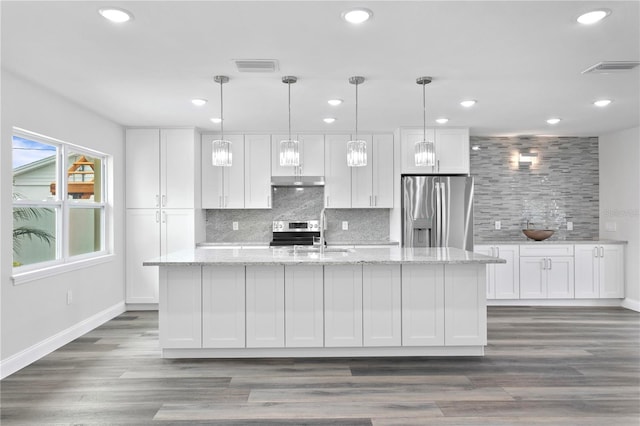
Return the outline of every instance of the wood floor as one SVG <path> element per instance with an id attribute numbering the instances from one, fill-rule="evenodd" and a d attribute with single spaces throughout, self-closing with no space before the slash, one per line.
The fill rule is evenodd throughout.
<path id="1" fill-rule="evenodd" d="M 489 307 L 489 344 L 484 358 L 412 358 L 217 360 L 164 360 L 159 357 L 157 337 L 157 312 L 127 312 L 1 382 L 1 425 L 87 424 L 262 425 L 539 425 L 640 425 L 640 314 L 619 308 L 563 308 Z"/>

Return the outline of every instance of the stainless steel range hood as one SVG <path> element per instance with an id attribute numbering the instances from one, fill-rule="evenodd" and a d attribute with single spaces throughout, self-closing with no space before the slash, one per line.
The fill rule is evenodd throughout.
<path id="1" fill-rule="evenodd" d="M 324 176 L 272 176 L 271 181 L 271 186 L 324 186 L 325 183 Z"/>

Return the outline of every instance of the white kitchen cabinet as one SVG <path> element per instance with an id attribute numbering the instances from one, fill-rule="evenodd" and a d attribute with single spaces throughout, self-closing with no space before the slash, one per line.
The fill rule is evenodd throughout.
<path id="1" fill-rule="evenodd" d="M 324 269 L 325 329 L 325 347 L 363 347 L 362 296 L 362 265 L 325 265 Z"/>
<path id="2" fill-rule="evenodd" d="M 362 267 L 363 333 L 363 346 L 400 346 L 402 341 L 401 318 L 401 270 L 400 265 L 379 264 L 381 265 L 367 264 Z"/>
<path id="3" fill-rule="evenodd" d="M 519 245 L 476 245 L 474 251 L 488 256 L 497 257 L 506 260 L 507 264 L 488 264 L 486 273 L 487 285 L 487 299 L 520 299 Z"/>
<path id="4" fill-rule="evenodd" d="M 202 266 L 202 348 L 245 348 L 245 266 Z"/>
<path id="5" fill-rule="evenodd" d="M 445 265 L 444 274 L 445 346 L 487 345 L 486 327 L 486 279 L 485 265 L 466 264 L 468 265 Z"/>
<path id="6" fill-rule="evenodd" d="M 575 246 L 575 298 L 624 298 L 624 246 L 615 244 L 586 244 Z"/>
<path id="7" fill-rule="evenodd" d="M 352 168 L 347 165 L 347 143 L 351 136 L 347 134 L 345 135 L 326 135 L 325 140 L 325 167 L 324 171 L 325 181 L 325 199 L 324 206 L 328 208 L 351 208 L 352 204 Z"/>
<path id="8" fill-rule="evenodd" d="M 574 297 L 574 261 L 573 257 L 567 256 L 523 256 L 521 251 L 520 262 L 520 299 L 565 299 Z"/>
<path id="9" fill-rule="evenodd" d="M 194 167 L 197 152 L 197 135 L 194 129 L 126 129 L 126 178 L 127 182 L 126 197 L 126 208 L 194 208 L 197 183 L 197 172 L 199 168 Z"/>
<path id="10" fill-rule="evenodd" d="M 322 176 L 324 168 L 324 158 L 325 154 L 324 147 L 324 135 L 304 134 L 292 134 L 292 138 L 297 138 L 299 144 L 300 166 L 296 167 L 292 166 L 280 166 L 280 141 L 289 139 L 289 135 L 272 135 L 272 176 Z"/>
<path id="11" fill-rule="evenodd" d="M 220 136 L 207 134 L 202 136 L 201 159 L 201 204 L 203 209 L 236 209 L 245 207 L 245 194 L 244 139 L 243 135 L 225 135 L 225 139 L 231 141 L 232 161 L 231 167 L 212 166 L 212 151 L 213 141 Z"/>
<path id="12" fill-rule="evenodd" d="M 244 208 L 271 208 L 271 162 L 266 159 L 271 158 L 271 139 L 270 135 L 251 135 L 247 134 L 244 138 L 244 157 L 245 161 L 244 168 Z"/>
<path id="13" fill-rule="evenodd" d="M 194 247 L 195 243 L 195 211 L 191 209 L 126 209 L 126 247 L 127 251 L 126 274 L 126 302 L 130 304 L 139 304 L 158 303 L 158 268 L 142 266 L 142 262 L 171 252 Z"/>
<path id="14" fill-rule="evenodd" d="M 319 265 L 286 265 L 285 270 L 285 304 L 285 347 L 322 347 L 324 343 L 323 284 L 323 267 Z"/>
<path id="15" fill-rule="evenodd" d="M 159 309 L 159 342 L 161 348 L 200 348 L 202 344 L 202 329 L 201 266 L 177 266 L 175 267 L 161 267 L 159 276 L 161 293 Z"/>
<path id="16" fill-rule="evenodd" d="M 402 346 L 444 346 L 444 265 L 411 265 L 402 265 Z"/>
<path id="17" fill-rule="evenodd" d="M 401 160 L 401 173 L 426 174 L 468 174 L 470 169 L 469 162 L 469 130 L 466 128 L 447 128 L 427 129 L 427 140 L 434 140 L 435 154 L 435 165 L 432 167 L 420 167 L 415 165 L 415 143 L 423 139 L 423 128 L 400 128 Z"/>
<path id="18" fill-rule="evenodd" d="M 262 266 L 252 265 L 246 267 L 246 348 L 281 348 L 285 346 L 284 283 L 284 265 L 268 265 Z"/>
<path id="19" fill-rule="evenodd" d="M 351 191 L 352 196 L 351 207 L 356 208 L 393 208 L 393 160 L 394 154 L 393 139 L 393 135 L 389 134 L 377 134 L 375 135 L 359 135 L 359 139 L 364 139 L 367 143 L 368 160 L 366 166 L 352 168 L 351 181 L 352 188 Z"/>

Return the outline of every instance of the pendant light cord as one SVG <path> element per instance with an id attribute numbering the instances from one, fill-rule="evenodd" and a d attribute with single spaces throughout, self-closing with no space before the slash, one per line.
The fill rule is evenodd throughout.
<path id="1" fill-rule="evenodd" d="M 357 142 L 358 138 L 358 83 L 356 82 L 355 87 L 356 91 L 355 114 L 355 139 Z"/>
<path id="2" fill-rule="evenodd" d="M 290 90 L 290 86 L 291 82 L 289 81 L 287 82 L 288 86 L 288 126 L 289 140 L 291 140 L 291 109 Z"/>
<path id="3" fill-rule="evenodd" d="M 424 82 L 422 83 L 423 89 L 423 138 L 426 142 L 426 109 L 425 90 L 425 84 Z"/>
<path id="4" fill-rule="evenodd" d="M 220 99 L 221 119 L 221 140 L 224 140 L 224 128 L 223 109 L 223 82 L 221 79 L 220 84 Z"/>

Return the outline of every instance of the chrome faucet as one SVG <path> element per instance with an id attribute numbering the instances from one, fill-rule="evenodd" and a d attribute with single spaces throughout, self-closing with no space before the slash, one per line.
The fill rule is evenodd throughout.
<path id="1" fill-rule="evenodd" d="M 324 253 L 325 245 L 325 235 L 326 219 L 326 215 L 325 208 L 322 208 L 320 215 L 320 221 L 319 225 L 320 229 L 320 253 Z"/>

